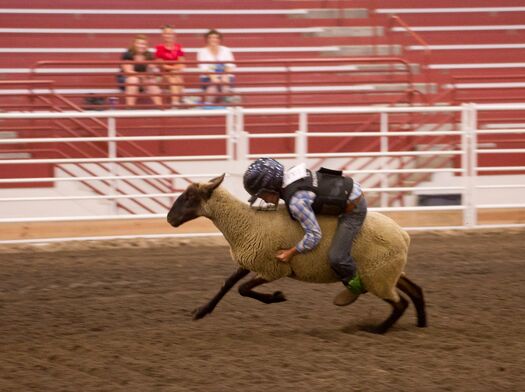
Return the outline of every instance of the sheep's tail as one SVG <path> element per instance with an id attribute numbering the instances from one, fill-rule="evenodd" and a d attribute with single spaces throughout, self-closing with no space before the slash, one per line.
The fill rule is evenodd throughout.
<path id="1" fill-rule="evenodd" d="M 404 230 L 402 230 L 402 232 L 403 238 L 406 244 L 407 248 L 407 250 L 409 246 L 411 241 L 409 234 Z"/>
<path id="2" fill-rule="evenodd" d="M 404 230 L 402 230 L 402 232 L 403 240 L 405 241 L 407 252 L 407 256 L 408 254 L 408 249 L 410 245 L 411 239 L 409 234 Z M 406 274 L 403 270 L 400 275 L 401 276 L 406 276 Z"/>

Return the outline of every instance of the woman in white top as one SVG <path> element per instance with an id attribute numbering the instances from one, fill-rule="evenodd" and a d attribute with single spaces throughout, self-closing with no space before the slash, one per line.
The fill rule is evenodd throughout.
<path id="1" fill-rule="evenodd" d="M 205 104 L 212 104 L 221 100 L 220 98 L 227 98 L 231 91 L 231 87 L 235 78 L 231 73 L 235 69 L 234 57 L 230 49 L 224 46 L 220 45 L 222 38 L 222 34 L 216 30 L 210 30 L 205 34 L 206 46 L 198 51 L 197 56 L 200 70 L 207 73 L 200 76 L 200 80 L 204 85 L 205 94 L 204 101 Z M 211 95 L 220 93 L 224 96 Z"/>

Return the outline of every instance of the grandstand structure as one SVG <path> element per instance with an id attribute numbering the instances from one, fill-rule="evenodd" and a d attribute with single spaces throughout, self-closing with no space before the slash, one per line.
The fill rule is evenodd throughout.
<path id="1" fill-rule="evenodd" d="M 100 207 L 100 199 L 85 203 L 70 201 L 73 213 L 148 215 L 162 214 L 195 173 L 210 173 L 208 166 L 234 172 L 255 156 L 276 154 L 294 164 L 299 153 L 311 168 L 327 165 L 350 172 L 368 188 L 370 205 L 386 208 L 416 205 L 424 199 L 414 189 L 421 185 L 455 183 L 467 162 L 457 153 L 462 147 L 466 110 L 372 113 L 355 111 L 299 113 L 298 108 L 361 107 L 393 108 L 450 107 L 472 103 L 501 105 L 475 112 L 476 148 L 506 151 L 475 155 L 476 176 L 507 175 L 510 182 L 521 181 L 525 172 L 525 110 L 507 108 L 525 102 L 525 1 L 444 0 L 416 6 L 410 0 L 246 0 L 242 2 L 230 0 L 153 0 L 143 4 L 121 0 L 100 2 L 76 1 L 74 10 L 68 1 L 35 0 L 28 2 L 0 1 L 0 114 L 20 112 L 21 116 L 0 116 L 0 204 L 4 216 L 12 216 L 14 195 L 44 196 L 57 199 L 59 195 L 114 197 L 109 206 Z M 121 65 L 120 56 L 136 34 L 147 34 L 151 45 L 160 41 L 160 25 L 172 24 L 186 54 L 183 101 L 178 108 L 167 107 L 169 92 L 164 91 L 166 106 L 156 109 L 142 93 L 138 110 L 128 110 L 116 80 Z M 211 27 L 220 30 L 236 58 L 235 103 L 204 108 L 195 52 L 204 45 L 203 34 Z M 24 116 L 23 112 L 81 113 L 48 118 Z M 317 134 L 300 147 L 297 130 Z M 122 110 L 128 111 L 115 117 L 88 114 Z M 244 134 L 250 135 L 249 149 L 239 147 Z M 397 137 L 381 138 L 381 132 L 398 133 Z M 458 191 L 435 191 L 456 197 Z M 380 170 L 398 170 L 386 177 Z M 59 181 L 55 178 L 78 179 L 74 182 Z M 512 189 L 518 199 L 522 188 Z M 161 158 L 181 157 L 180 162 Z M 162 112 L 149 117 L 146 111 Z M 451 152 L 431 155 L 431 151 Z"/>

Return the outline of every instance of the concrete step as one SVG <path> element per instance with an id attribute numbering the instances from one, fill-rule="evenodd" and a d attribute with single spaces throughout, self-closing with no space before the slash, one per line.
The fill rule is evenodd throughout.
<path id="1" fill-rule="evenodd" d="M 382 84 L 378 83 L 370 84 L 364 84 L 360 83 L 348 88 L 348 90 L 363 91 L 400 91 L 405 90 L 409 88 L 409 84 L 403 83 L 396 83 Z M 431 84 L 423 83 L 413 83 L 412 86 L 415 90 L 419 91 L 425 94 L 435 94 L 437 91 L 437 85 L 432 83 Z"/>
<path id="2" fill-rule="evenodd" d="M 442 124 L 432 123 L 429 122 L 421 125 L 414 130 L 419 131 L 427 132 L 438 131 L 458 131 L 459 133 L 461 127 L 459 123 L 446 123 Z"/>
<path id="3" fill-rule="evenodd" d="M 0 159 L 26 159 L 31 158 L 31 154 L 29 153 L 22 152 L 10 153 L 6 153 L 0 152 Z"/>
<path id="4" fill-rule="evenodd" d="M 336 18 L 355 19 L 368 18 L 368 10 L 365 8 L 336 9 L 335 9 L 308 9 L 306 14 L 295 14 L 288 16 L 291 18 L 311 18 L 315 19 L 322 18 Z"/>
<path id="5" fill-rule="evenodd" d="M 406 68 L 401 64 L 356 64 L 352 64 L 356 71 L 364 72 L 369 71 L 374 72 L 371 74 L 377 74 L 377 71 L 382 71 L 389 72 L 393 70 L 400 71 Z M 414 63 L 409 64 L 411 72 L 414 74 L 420 74 L 421 69 L 420 64 Z"/>
<path id="6" fill-rule="evenodd" d="M 91 181 L 85 183 L 79 182 L 77 186 L 85 192 L 97 193 L 101 195 L 111 195 L 115 193 L 113 186 L 118 187 L 119 191 L 125 194 L 157 194 L 166 192 L 167 191 L 153 186 L 145 180 L 141 179 L 133 180 L 117 180 L 113 181 L 109 180 Z M 117 173 L 121 176 L 135 175 L 136 173 L 129 171 L 127 166 L 120 164 L 115 165 L 115 172 L 111 172 L 97 165 L 89 164 L 84 164 L 81 168 L 77 165 L 68 164 L 64 164 L 60 167 L 66 170 L 67 176 L 81 177 L 95 175 L 99 177 L 104 177 L 113 175 Z M 164 198 L 156 198 L 157 202 L 148 196 L 143 198 L 131 199 L 123 198 L 118 200 L 118 204 L 138 214 L 151 212 L 164 213 L 169 206 L 169 200 Z M 152 183 L 157 183 L 157 180 L 151 180 Z M 112 203 L 105 199 L 104 203 Z M 85 170 L 89 170 L 92 174 L 89 173 Z"/>
<path id="7" fill-rule="evenodd" d="M 17 138 L 17 132 L 13 131 L 0 131 L 0 139 L 12 139 Z"/>
<path id="8" fill-rule="evenodd" d="M 349 45 L 345 46 L 339 46 L 339 50 L 335 55 L 342 56 L 400 56 L 403 51 L 401 45 Z M 322 55 L 333 56 L 335 52 L 322 52 Z"/>
<path id="9" fill-rule="evenodd" d="M 454 161 L 455 155 L 441 155 L 432 157 L 426 156 L 416 157 L 412 164 L 413 168 L 450 168 L 454 167 Z M 411 173 L 403 177 L 404 186 L 417 186 L 421 181 L 426 181 L 434 175 L 430 173 Z M 451 146 L 439 144 L 430 146 L 428 145 L 421 145 L 415 146 L 415 151 L 436 151 L 449 150 Z"/>
<path id="10" fill-rule="evenodd" d="M 365 37 L 380 36 L 384 36 L 384 27 L 364 26 L 360 26 L 358 27 L 323 27 L 322 31 L 316 32 L 309 32 L 305 33 L 306 36 L 325 37 L 329 38 L 332 37 Z"/>

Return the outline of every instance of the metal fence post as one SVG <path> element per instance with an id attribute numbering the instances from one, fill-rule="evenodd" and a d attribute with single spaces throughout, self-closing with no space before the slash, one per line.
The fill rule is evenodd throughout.
<path id="1" fill-rule="evenodd" d="M 247 132 L 241 131 L 238 136 L 237 149 L 237 160 L 236 164 L 240 167 L 245 167 L 247 163 L 249 151 L 249 136 Z"/>
<path id="2" fill-rule="evenodd" d="M 477 197 L 476 192 L 478 180 L 478 172 L 477 167 L 478 163 L 477 154 L 477 132 L 478 124 L 477 105 L 472 103 L 470 106 L 470 119 L 471 125 L 469 130 L 471 134 L 470 141 L 470 153 L 469 151 L 470 160 L 469 164 L 470 170 L 470 213 L 471 217 L 470 219 L 472 226 L 477 226 L 478 222 Z"/>
<path id="3" fill-rule="evenodd" d="M 387 132 L 388 134 L 388 113 L 382 112 L 380 115 L 380 133 L 382 134 L 380 137 L 380 149 L 381 153 L 388 153 L 389 150 Z M 381 207 L 388 207 L 388 192 L 381 191 L 380 198 L 380 203 Z M 381 179 L 381 188 L 388 188 L 388 177 L 386 173 L 383 173 L 380 175 Z M 387 170 L 387 162 L 388 158 L 384 157 L 381 157 L 380 160 L 381 165 L 380 166 L 382 170 Z"/>
<path id="4" fill-rule="evenodd" d="M 306 162 L 308 147 L 307 133 L 308 131 L 308 118 L 306 112 L 301 112 L 299 115 L 299 129 L 296 133 L 295 151 L 296 155 L 296 163 L 298 164 Z"/>
<path id="5" fill-rule="evenodd" d="M 115 117 L 108 117 L 108 138 L 116 138 L 116 121 Z M 108 158 L 113 159 L 117 157 L 117 140 L 108 140 Z M 109 168 L 110 176 L 118 176 L 118 164 L 115 162 L 109 162 Z M 116 196 L 118 193 L 118 179 L 114 179 L 110 181 L 111 185 L 111 194 Z M 116 216 L 118 213 L 118 199 L 112 199 L 112 213 Z"/>
<path id="6" fill-rule="evenodd" d="M 463 225 L 467 227 L 474 227 L 477 222 L 477 214 L 474 196 L 476 168 L 476 137 L 475 133 L 477 122 L 476 110 L 474 104 L 463 104 L 461 115 L 462 139 L 462 171 L 464 182 L 464 188 L 462 204 L 465 208 L 463 215 Z"/>
<path id="7" fill-rule="evenodd" d="M 237 142 L 238 137 L 238 133 L 236 132 L 235 119 L 235 108 L 229 107 L 226 117 L 226 134 L 228 137 L 226 140 L 226 155 L 228 156 L 228 160 L 231 161 L 235 159 L 235 146 Z"/>
<path id="8" fill-rule="evenodd" d="M 236 157 L 236 165 L 243 168 L 246 167 L 249 153 L 249 137 L 248 133 L 244 129 L 244 115 L 242 107 L 236 107 L 235 110 L 234 122 L 235 126 L 235 132 L 237 140 Z"/>

